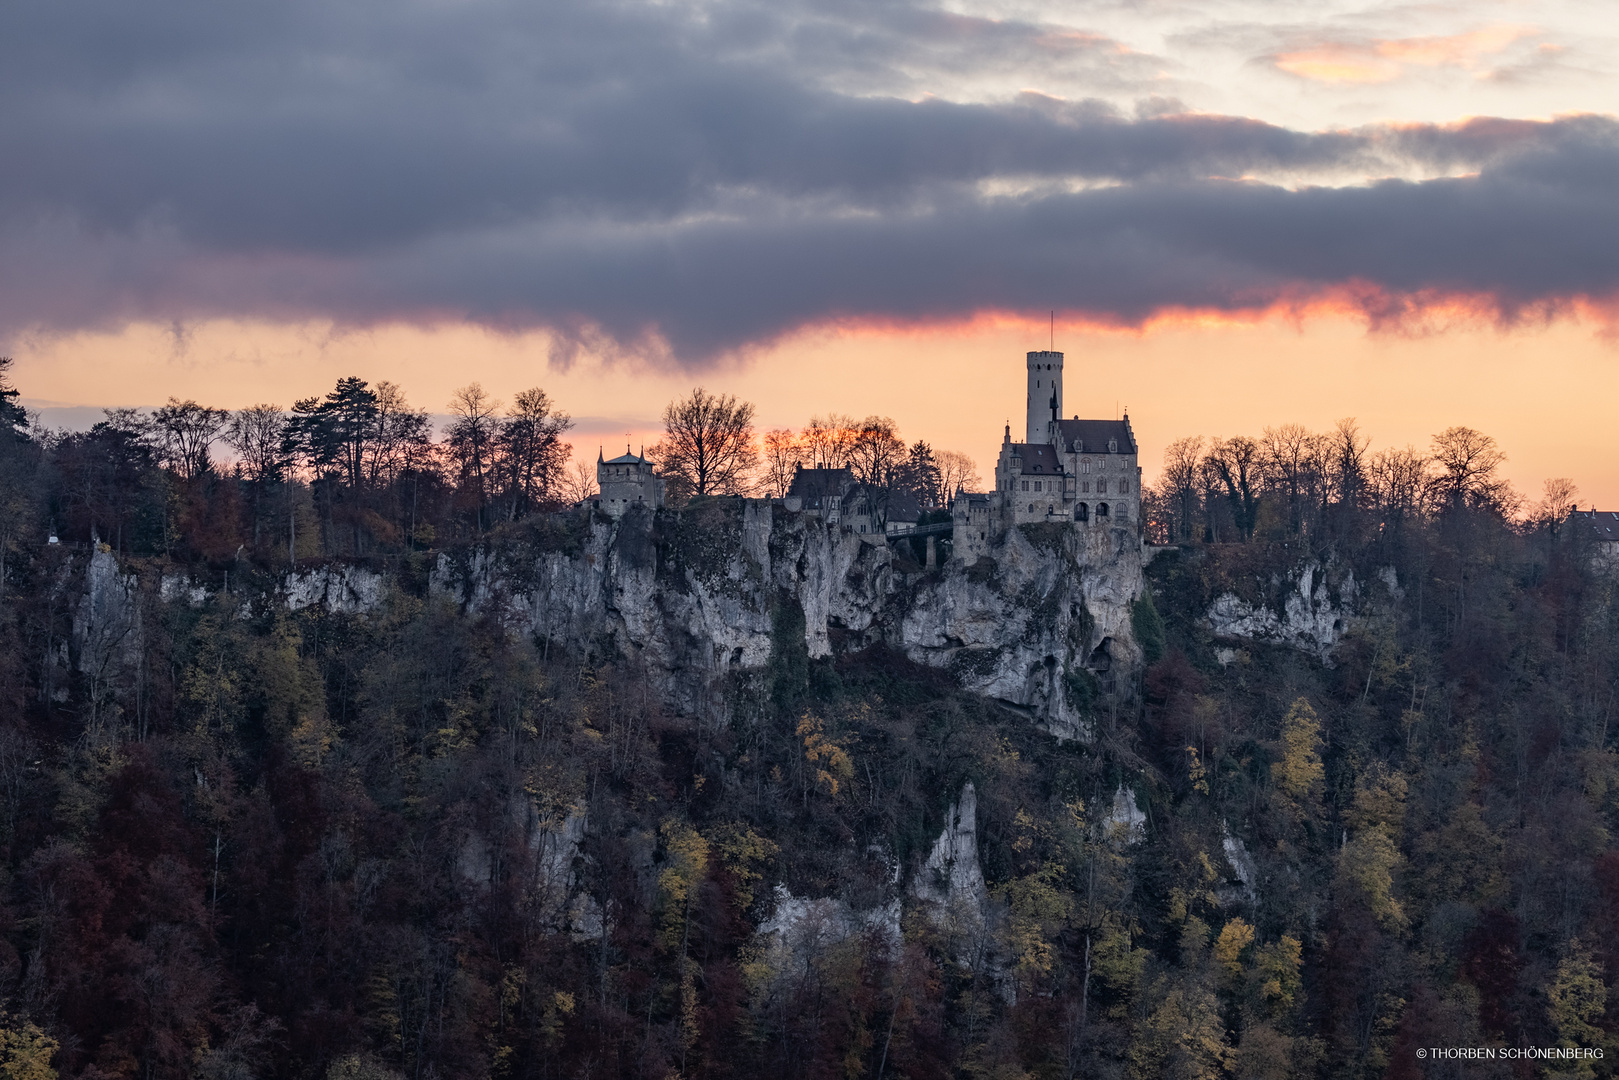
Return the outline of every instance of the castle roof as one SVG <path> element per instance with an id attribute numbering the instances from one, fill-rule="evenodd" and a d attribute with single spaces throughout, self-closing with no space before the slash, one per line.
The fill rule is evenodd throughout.
<path id="1" fill-rule="evenodd" d="M 1588 528 L 1591 537 L 1601 541 L 1619 541 L 1619 512 L 1611 511 L 1600 511 L 1593 509 L 1589 511 L 1573 510 L 1570 519 L 1571 523 L 1577 521 Z"/>
<path id="2" fill-rule="evenodd" d="M 628 453 L 615 458 L 607 460 L 603 464 L 611 465 L 630 464 L 652 464 L 651 460 L 641 456 Z"/>
<path id="3" fill-rule="evenodd" d="M 896 491 L 891 494 L 887 503 L 885 517 L 887 521 L 899 523 L 914 523 L 919 519 L 922 512 L 921 504 L 913 494 L 903 491 Z"/>
<path id="4" fill-rule="evenodd" d="M 1074 419 L 1057 421 L 1062 442 L 1069 452 L 1136 454 L 1137 450 L 1128 419 L 1115 421 Z M 1114 452 L 1109 450 L 1110 439 L 1114 442 L 1117 448 Z"/>
<path id="5" fill-rule="evenodd" d="M 846 467 L 832 468 L 807 468 L 796 466 L 787 496 L 810 499 L 831 496 L 841 496 L 852 481 L 851 471 Z"/>
<path id="6" fill-rule="evenodd" d="M 1048 444 L 1014 443 L 1011 447 L 1011 455 L 1021 459 L 1021 472 L 1026 473 L 1035 473 L 1049 474 L 1061 472 L 1061 463 L 1054 447 Z"/>

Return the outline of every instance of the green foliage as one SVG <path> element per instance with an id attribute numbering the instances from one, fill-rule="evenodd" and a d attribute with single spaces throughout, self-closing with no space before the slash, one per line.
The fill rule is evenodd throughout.
<path id="1" fill-rule="evenodd" d="M 1165 627 L 1153 601 L 1150 589 L 1145 591 L 1131 604 L 1131 625 L 1136 642 L 1143 652 L 1146 664 L 1151 665 L 1162 659 L 1165 648 Z"/>

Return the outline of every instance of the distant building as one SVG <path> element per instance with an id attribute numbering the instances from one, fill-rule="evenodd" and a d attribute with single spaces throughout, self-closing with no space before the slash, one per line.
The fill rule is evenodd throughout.
<path id="1" fill-rule="evenodd" d="M 604 460 L 599 451 L 597 467 L 597 481 L 601 492 L 592 501 L 593 505 L 615 518 L 622 516 L 631 506 L 640 505 L 652 511 L 661 508 L 664 500 L 664 481 L 655 474 L 653 463 L 643 456 L 629 453 L 627 448 L 625 454 L 610 460 Z"/>
<path id="2" fill-rule="evenodd" d="M 844 508 L 844 500 L 854 486 L 852 474 L 848 467 L 831 468 L 817 467 L 809 469 L 795 463 L 794 473 L 784 500 L 785 507 L 789 510 L 806 513 L 826 520 L 829 525 L 841 524 Z"/>
<path id="3" fill-rule="evenodd" d="M 1619 567 L 1619 511 L 1600 511 L 1594 508 L 1588 511 L 1572 510 L 1568 522 L 1571 534 L 1592 545 L 1592 557 L 1598 564 L 1610 567 Z"/>

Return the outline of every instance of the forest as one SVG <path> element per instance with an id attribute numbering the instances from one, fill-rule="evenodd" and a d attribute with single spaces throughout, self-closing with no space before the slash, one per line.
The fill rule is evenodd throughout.
<path id="1" fill-rule="evenodd" d="M 769 665 L 734 676 L 720 716 L 683 715 L 630 662 L 593 643 L 528 640 L 427 590 L 430 563 L 441 552 L 565 538 L 589 489 L 563 440 L 569 420 L 539 389 L 504 411 L 470 386 L 442 436 L 396 387 L 344 379 L 326 396 L 229 413 L 178 400 L 152 413 L 115 410 L 88 432 L 48 432 L 30 421 L 0 370 L 0 1077 L 401 1078 L 1219 1078 L 1612 1075 L 1619 1050 L 1619 766 L 1617 577 L 1569 520 L 1574 485 L 1554 480 L 1532 506 L 1506 486 L 1494 441 L 1470 428 L 1445 428 L 1428 448 L 1372 451 L 1351 420 L 1324 434 L 1285 424 L 1256 436 L 1176 441 L 1144 506 L 1153 554 L 1132 623 L 1145 663 L 1105 691 L 1080 685 L 1093 738 L 1059 742 L 1022 716 L 880 646 L 809 658 L 800 610 L 776 611 Z M 657 459 L 683 479 L 666 514 L 701 526 L 703 505 L 778 488 L 787 462 L 861 461 L 867 480 L 941 500 L 977 478 L 947 452 L 900 440 L 891 421 L 831 419 L 756 437 L 748 404 L 701 393 L 671 405 Z M 1329 655 L 1210 636 L 1206 612 L 1225 593 L 1268 605 L 1302 564 L 1345 566 L 1361 581 L 1390 580 L 1390 603 L 1364 609 Z M 970 781 L 988 918 L 940 919 L 905 901 L 895 929 L 868 914 L 902 901 Z M 146 596 L 115 671 L 88 661 L 74 634 L 95 551 L 112 556 Z M 357 614 L 273 602 L 289 567 L 363 564 L 389 583 L 377 610 Z M 683 472 L 681 438 L 693 415 L 720 416 L 735 468 Z M 1596 1048 L 1603 1056 L 1437 1061 L 1416 1056 L 1425 1047 Z M 794 933 L 761 933 L 804 897 L 828 901 Z M 162 581 L 180 571 L 205 586 L 196 602 L 163 602 Z"/>

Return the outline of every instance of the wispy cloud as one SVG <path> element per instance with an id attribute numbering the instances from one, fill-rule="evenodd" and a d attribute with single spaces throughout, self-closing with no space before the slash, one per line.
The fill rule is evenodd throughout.
<path id="1" fill-rule="evenodd" d="M 1457 68 L 1487 76 L 1493 70 L 1484 62 L 1501 54 L 1516 43 L 1537 37 L 1540 31 L 1528 26 L 1494 25 L 1455 35 L 1362 40 L 1331 40 L 1278 52 L 1264 58 L 1279 70 L 1298 77 L 1320 82 L 1375 83 L 1396 80 L 1413 68 Z"/>

